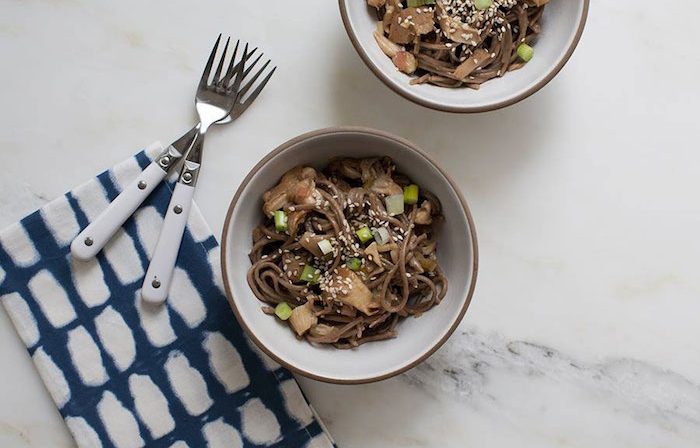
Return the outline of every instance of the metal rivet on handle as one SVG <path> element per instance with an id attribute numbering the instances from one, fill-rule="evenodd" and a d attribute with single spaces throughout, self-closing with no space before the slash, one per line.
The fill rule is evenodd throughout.
<path id="1" fill-rule="evenodd" d="M 177 206 L 174 206 L 173 210 L 175 214 L 179 214 L 182 213 L 183 209 L 180 205 L 175 205 Z"/>
<path id="2" fill-rule="evenodd" d="M 187 172 L 182 175 L 184 181 L 188 182 L 192 180 L 192 174 L 189 172 Z"/>
<path id="3" fill-rule="evenodd" d="M 147 183 L 145 181 L 141 180 L 138 184 L 138 188 L 141 190 L 143 190 L 147 187 Z"/>
<path id="4" fill-rule="evenodd" d="M 88 237 L 86 239 L 85 237 L 84 244 L 89 247 L 93 245 L 94 242 L 92 238 Z"/>
<path id="5" fill-rule="evenodd" d="M 154 279 L 152 283 L 152 287 L 157 289 L 158 288 L 161 286 L 161 283 L 158 279 Z"/>
<path id="6" fill-rule="evenodd" d="M 170 158 L 167 156 L 166 156 L 161 159 L 160 163 L 162 166 L 166 166 L 170 164 Z"/>

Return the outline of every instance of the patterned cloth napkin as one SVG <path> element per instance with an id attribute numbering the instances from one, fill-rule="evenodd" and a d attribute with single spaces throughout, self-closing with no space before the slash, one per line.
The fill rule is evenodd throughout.
<path id="1" fill-rule="evenodd" d="M 174 186 L 163 182 L 96 259 L 85 263 L 70 259 L 69 244 L 82 227 L 97 216 L 129 181 L 133 180 L 162 149 L 158 143 L 54 201 L 0 233 L 0 299 L 27 348 L 40 375 L 79 447 L 243 447 L 256 446 L 291 447 L 333 447 L 290 373 L 263 355 L 243 334 L 221 290 L 218 244 L 196 206 L 192 210 L 182 245 L 168 302 L 163 307 L 149 307 L 140 300 L 139 289 Z"/>

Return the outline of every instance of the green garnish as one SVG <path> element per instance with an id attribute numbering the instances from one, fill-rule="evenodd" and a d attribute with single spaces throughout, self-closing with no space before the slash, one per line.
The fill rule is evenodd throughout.
<path id="1" fill-rule="evenodd" d="M 288 217 L 286 213 L 282 210 L 277 210 L 279 211 L 275 211 L 274 215 L 275 229 L 279 232 L 283 232 L 287 231 L 288 227 Z"/>
<path id="2" fill-rule="evenodd" d="M 493 3 L 493 0 L 474 0 L 474 6 L 475 6 L 477 10 L 485 10 L 489 8 Z"/>
<path id="3" fill-rule="evenodd" d="M 356 231 L 356 234 L 362 243 L 366 243 L 367 242 L 373 238 L 372 232 L 370 231 L 369 227 L 365 226 Z"/>
<path id="4" fill-rule="evenodd" d="M 528 62 L 533 58 L 534 54 L 534 49 L 530 46 L 524 43 L 521 43 L 518 47 L 516 51 L 517 54 L 523 61 Z"/>
<path id="5" fill-rule="evenodd" d="M 275 308 L 275 313 L 278 318 L 284 321 L 288 320 L 291 316 L 292 312 L 292 309 L 289 304 L 285 302 L 280 302 Z"/>
<path id="6" fill-rule="evenodd" d="M 404 213 L 404 194 L 396 194 L 398 195 L 393 195 L 386 197 L 385 202 L 387 211 L 391 217 L 392 216 L 399 215 Z"/>
<path id="7" fill-rule="evenodd" d="M 316 269 L 315 267 L 310 265 L 305 265 L 303 271 L 299 278 L 299 280 L 307 282 L 311 284 L 316 284 L 320 277 L 320 270 Z"/>
<path id="8" fill-rule="evenodd" d="M 412 184 L 404 187 L 404 195 L 403 195 L 405 203 L 411 205 L 418 203 L 419 193 L 419 188 L 416 184 Z"/>
<path id="9" fill-rule="evenodd" d="M 407 3 L 408 7 L 418 7 L 428 5 L 434 5 L 436 2 L 436 0 L 408 0 Z"/>
<path id="10" fill-rule="evenodd" d="M 347 267 L 351 270 L 353 271 L 357 271 L 361 269 L 362 265 L 362 261 L 358 258 L 353 257 L 353 258 L 348 259 L 346 262 Z"/>

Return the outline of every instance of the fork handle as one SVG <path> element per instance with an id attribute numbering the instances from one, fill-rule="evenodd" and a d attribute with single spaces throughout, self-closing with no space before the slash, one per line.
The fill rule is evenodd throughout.
<path id="1" fill-rule="evenodd" d="M 72 241 L 70 249 L 72 256 L 76 259 L 84 261 L 91 259 L 99 253 L 128 218 L 132 215 L 155 188 L 167 176 L 167 171 L 180 156 L 182 155 L 171 146 L 164 151 L 131 183 L 113 200 L 111 204 Z"/>
<path id="2" fill-rule="evenodd" d="M 182 175 L 174 190 L 170 203 L 168 207 L 160 234 L 142 286 L 141 295 L 143 300 L 152 304 L 162 304 L 166 299 L 168 295 L 178 254 L 189 215 L 195 190 L 193 182 L 183 182 Z M 188 165 L 194 165 L 198 168 L 198 164 L 187 162 Z"/>

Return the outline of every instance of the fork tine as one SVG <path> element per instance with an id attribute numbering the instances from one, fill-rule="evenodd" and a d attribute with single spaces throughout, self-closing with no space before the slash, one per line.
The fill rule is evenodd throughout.
<path id="1" fill-rule="evenodd" d="M 230 37 L 228 37 L 223 50 L 212 81 L 212 84 L 215 84 L 219 82 L 221 73 L 223 68 L 224 62 L 225 61 L 230 41 Z"/>
<path id="2" fill-rule="evenodd" d="M 246 42 L 240 62 L 235 66 L 234 71 L 232 75 L 232 81 L 230 88 L 233 91 L 237 91 L 241 81 L 246 62 L 252 55 L 257 49 L 257 47 L 249 52 L 248 50 L 249 44 Z"/>
<path id="3" fill-rule="evenodd" d="M 222 80 L 222 87 L 228 87 L 228 84 L 233 75 L 234 71 L 234 67 L 239 46 L 241 40 L 237 40 L 234 49 L 233 54 L 231 57 L 228 67 L 224 76 Z"/>
<path id="4" fill-rule="evenodd" d="M 242 60 L 240 62 L 236 67 L 235 78 L 233 84 L 232 82 L 231 90 L 237 92 L 238 97 L 238 90 L 242 81 L 244 77 L 244 73 L 245 65 L 246 61 L 257 51 L 257 47 L 250 52 L 248 52 L 248 44 L 246 44 L 243 54 Z"/>
<path id="5" fill-rule="evenodd" d="M 274 67 L 267 76 L 263 79 L 259 85 L 249 96 L 241 105 L 240 109 L 239 114 L 242 114 L 253 102 L 261 92 L 276 71 L 277 67 Z M 256 76 L 255 79 L 263 71 L 261 70 Z M 248 85 L 249 87 L 254 80 Z M 239 94 L 239 98 L 241 98 L 241 94 Z"/>
<path id="6" fill-rule="evenodd" d="M 243 74 L 243 78 L 247 77 L 253 69 L 255 66 L 260 60 L 264 54 L 265 53 L 261 53 L 250 65 L 245 71 Z"/>
<path id="7" fill-rule="evenodd" d="M 200 82 L 200 86 L 205 85 L 208 83 L 209 76 L 218 47 L 220 40 L 222 35 L 220 33 L 216 41 L 213 49 L 210 55 L 206 65 L 202 76 Z"/>
<path id="8" fill-rule="evenodd" d="M 269 59 L 263 66 L 244 87 L 242 87 L 239 93 L 239 98 L 242 98 L 248 91 L 253 85 L 255 82 L 269 65 L 271 61 Z"/>

